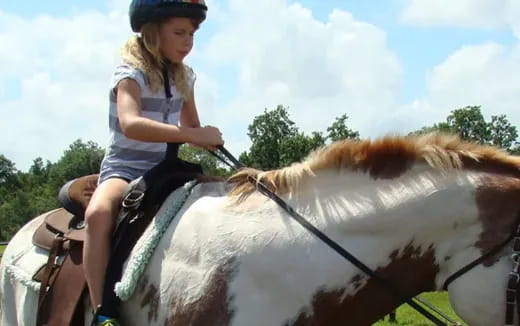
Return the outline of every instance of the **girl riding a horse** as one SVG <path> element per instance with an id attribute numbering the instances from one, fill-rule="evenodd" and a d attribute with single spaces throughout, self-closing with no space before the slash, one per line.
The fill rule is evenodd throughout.
<path id="1" fill-rule="evenodd" d="M 109 145 L 101 165 L 99 183 L 85 212 L 86 226 L 86 238 L 84 248 L 84 265 L 92 307 L 97 307 L 102 304 L 101 300 L 106 266 L 108 261 L 111 235 L 124 192 L 129 181 L 137 178 L 156 165 L 165 157 L 166 142 L 191 143 L 206 148 L 223 144 L 220 131 L 213 126 L 201 127 L 194 98 L 195 73 L 182 62 L 193 48 L 194 34 L 206 17 L 207 8 L 203 0 L 192 1 L 182 0 L 133 0 L 130 6 L 130 23 L 133 31 L 139 34 L 130 38 L 125 45 L 122 56 L 122 63 L 116 67 L 111 81 L 109 125 L 110 129 Z M 115 322 L 111 316 L 98 316 L 98 322 L 108 325 Z"/>

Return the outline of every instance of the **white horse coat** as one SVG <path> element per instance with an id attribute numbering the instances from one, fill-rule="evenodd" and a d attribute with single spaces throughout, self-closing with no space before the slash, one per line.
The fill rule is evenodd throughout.
<path id="1" fill-rule="evenodd" d="M 135 294 L 122 305 L 122 325 L 228 325 L 232 326 L 299 325 L 369 325 L 401 303 L 391 296 L 360 271 L 303 228 L 275 203 L 257 192 L 238 202 L 236 197 L 229 197 L 223 183 L 198 185 L 165 233 L 146 268 Z M 285 183 L 280 183 L 279 191 L 291 206 L 323 232 L 381 275 L 411 296 L 426 291 L 439 290 L 446 278 L 496 244 L 514 227 L 520 205 L 510 201 L 520 190 L 518 177 L 477 169 L 434 169 L 422 160 L 403 170 L 394 168 L 390 176 L 381 171 L 330 167 L 313 168 L 312 164 L 294 166 L 283 170 Z M 506 276 L 511 268 L 506 249 L 502 254 L 476 267 L 450 285 L 449 293 L 455 311 L 472 326 L 503 325 L 504 317 Z M 1 325 L 34 325 L 37 293 L 7 273 L 6 265 L 16 256 L 40 265 L 45 257 L 31 245 L 30 238 L 39 221 L 31 221 L 11 240 L 0 267 L 1 287 Z M 261 175 L 268 184 L 270 174 Z"/>

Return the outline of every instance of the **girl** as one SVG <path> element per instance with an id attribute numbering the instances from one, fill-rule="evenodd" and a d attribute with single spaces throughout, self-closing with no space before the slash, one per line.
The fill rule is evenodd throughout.
<path id="1" fill-rule="evenodd" d="M 122 199 L 122 195 L 129 181 L 139 177 L 162 160 L 166 150 L 166 142 L 185 142 L 208 148 L 223 144 L 220 131 L 214 127 L 201 127 L 196 108 L 193 89 L 195 76 L 190 68 L 183 64 L 183 60 L 192 49 L 194 33 L 205 18 L 207 9 L 204 0 L 132 0 L 130 7 L 130 22 L 133 31 L 140 34 L 129 39 L 123 49 L 123 63 L 116 67 L 111 84 L 109 125 L 110 129 L 110 142 L 101 165 L 99 184 L 91 199 L 85 215 L 86 223 L 86 238 L 84 246 L 84 266 L 92 307 L 97 308 L 101 303 L 105 272 L 109 255 L 111 234 Z M 117 325 L 116 321 L 99 316 L 98 323 L 104 325 Z"/>

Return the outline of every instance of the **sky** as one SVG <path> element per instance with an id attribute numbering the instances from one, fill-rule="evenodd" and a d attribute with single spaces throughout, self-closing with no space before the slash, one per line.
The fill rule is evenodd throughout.
<path id="1" fill-rule="evenodd" d="M 281 104 L 288 107 L 290 117 L 303 132 L 325 131 L 339 115 L 348 114 L 348 126 L 360 132 L 362 138 L 374 138 L 390 133 L 404 134 L 444 120 L 452 110 L 469 105 L 480 105 L 485 118 L 504 113 L 512 124 L 520 129 L 520 0 L 299 0 L 268 0 L 254 1 L 232 0 L 208 0 L 208 18 L 196 34 L 195 47 L 185 61 L 197 74 L 195 89 L 197 107 L 202 123 L 219 127 L 223 133 L 227 148 L 236 155 L 250 147 L 246 129 L 254 117 Z M 16 164 L 17 169 L 27 171 L 37 156 L 55 163 L 71 143 L 80 138 L 84 141 L 92 140 L 104 148 L 108 140 L 108 86 L 113 69 L 120 60 L 120 48 L 132 34 L 128 18 L 129 0 L 90 0 L 16 1 L 0 0 L 0 153 Z"/>

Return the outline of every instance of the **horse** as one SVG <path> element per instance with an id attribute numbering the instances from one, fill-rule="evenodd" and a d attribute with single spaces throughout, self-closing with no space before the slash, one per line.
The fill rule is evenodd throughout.
<path id="1" fill-rule="evenodd" d="M 175 218 L 166 230 L 144 271 L 133 294 L 121 307 L 121 322 L 125 325 L 261 326 L 266 325 L 371 325 L 404 302 L 341 256 L 304 228 L 276 203 L 257 191 L 260 183 L 274 192 L 318 229 L 347 250 L 408 298 L 424 292 L 441 290 L 444 282 L 460 269 L 508 239 L 517 226 L 520 210 L 520 159 L 496 148 L 463 141 L 455 136 L 435 133 L 415 136 L 389 135 L 374 139 L 338 141 L 312 152 L 305 160 L 277 170 L 263 171 L 246 168 L 238 172 L 225 183 L 206 183 L 195 186 Z M 453 310 L 471 326 L 503 325 L 507 276 L 511 268 L 511 246 L 506 246 L 449 284 L 448 291 Z M 2 325 L 33 325 L 37 292 L 6 273 L 7 257 L 30 257 L 25 264 L 36 264 L 42 260 L 28 240 L 39 222 L 33 219 L 16 234 L 7 248 L 0 268 Z"/>

